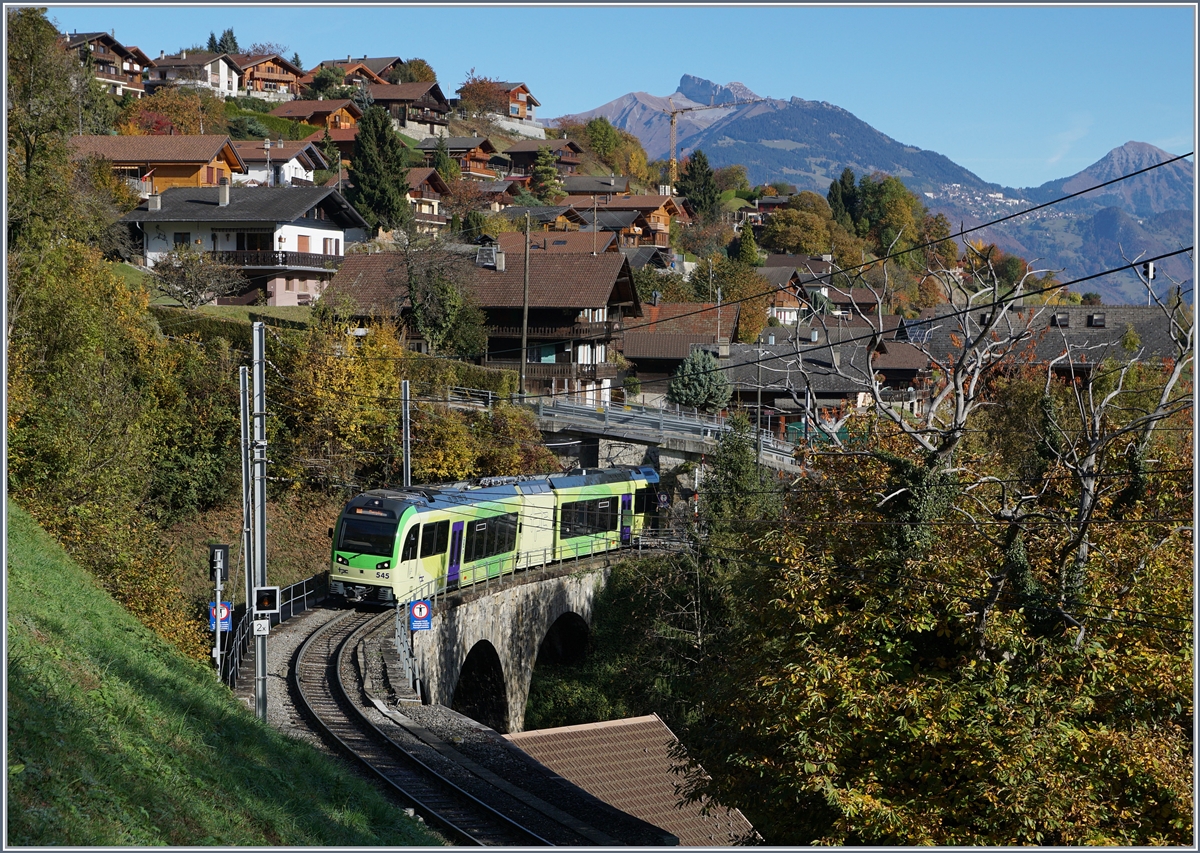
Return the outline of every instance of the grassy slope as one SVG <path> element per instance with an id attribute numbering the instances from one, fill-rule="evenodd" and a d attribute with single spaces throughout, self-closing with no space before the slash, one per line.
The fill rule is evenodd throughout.
<path id="1" fill-rule="evenodd" d="M 10 505 L 8 585 L 8 845 L 208 845 L 361 846 L 438 844 L 438 840 L 354 776 L 304 742 L 291 740 L 257 722 L 202 665 L 184 659 L 115 604 L 26 513 Z"/>

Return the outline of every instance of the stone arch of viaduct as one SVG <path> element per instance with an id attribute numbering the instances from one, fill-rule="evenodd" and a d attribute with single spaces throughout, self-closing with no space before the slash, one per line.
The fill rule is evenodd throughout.
<path id="1" fill-rule="evenodd" d="M 452 707 L 456 689 L 468 658 L 494 662 L 498 658 L 498 676 L 492 688 L 503 695 L 493 697 L 501 720 L 496 728 L 513 733 L 522 731 L 533 670 L 540 647 L 554 625 L 562 620 L 591 624 L 595 599 L 607 580 L 609 569 L 605 567 L 512 586 L 447 608 L 437 603 L 429 631 L 415 632 L 413 639 L 417 667 L 427 701 Z"/>

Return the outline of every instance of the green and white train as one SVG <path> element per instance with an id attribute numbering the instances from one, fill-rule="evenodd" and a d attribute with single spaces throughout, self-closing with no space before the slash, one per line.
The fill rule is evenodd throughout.
<path id="1" fill-rule="evenodd" d="M 407 602 L 532 567 L 636 545 L 657 510 L 659 474 L 649 466 L 575 470 L 559 475 L 495 478 L 446 486 L 370 490 L 353 497 L 342 511 L 333 535 L 329 592 L 348 601 Z"/>

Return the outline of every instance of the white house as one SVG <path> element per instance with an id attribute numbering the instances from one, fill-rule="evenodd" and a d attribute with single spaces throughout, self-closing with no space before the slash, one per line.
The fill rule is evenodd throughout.
<path id="1" fill-rule="evenodd" d="M 232 143 L 247 169 L 246 174 L 234 176 L 234 184 L 251 184 L 263 186 L 313 186 L 314 170 L 331 168 L 317 147 L 313 142 L 276 140 L 237 140 Z"/>
<path id="2" fill-rule="evenodd" d="M 183 51 L 177 55 L 161 54 L 147 71 L 144 85 L 147 93 L 152 94 L 154 90 L 163 85 L 191 86 L 208 89 L 221 98 L 236 96 L 241 85 L 242 70 L 227 54 Z"/>
<path id="3" fill-rule="evenodd" d="M 122 219 L 130 225 L 141 248 L 143 264 L 152 268 L 168 251 L 183 245 L 212 253 L 222 261 L 239 267 L 249 286 L 239 294 L 219 301 L 226 304 L 249 304 L 264 294 L 269 305 L 305 305 L 318 298 L 344 258 L 347 229 L 370 230 L 366 222 L 338 191 L 323 187 L 260 187 L 225 185 L 213 188 L 173 188 L 149 198 Z"/>

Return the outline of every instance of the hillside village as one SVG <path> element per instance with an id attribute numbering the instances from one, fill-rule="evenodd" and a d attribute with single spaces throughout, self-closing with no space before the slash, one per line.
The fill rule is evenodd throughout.
<path id="1" fill-rule="evenodd" d="M 832 217 L 815 193 L 789 194 L 787 183 L 753 189 L 733 166 L 716 174 L 690 157 L 672 181 L 673 162 L 647 164 L 635 138 L 621 140 L 632 175 L 611 155 L 617 133 L 604 121 L 547 128 L 537 120 L 542 105 L 526 84 L 473 76 L 448 96 L 424 60 L 349 55 L 320 61 L 307 70 L 279 53 L 221 52 L 229 30 L 206 51 L 161 52 L 155 58 L 107 33 L 64 33 L 62 42 L 124 106 L 123 116 L 137 116 L 137 105 L 180 95 L 223 102 L 226 117 L 196 134 L 145 107 L 140 117 L 106 134 L 79 134 L 70 139 L 76 160 L 98 158 L 136 195 L 137 205 L 120 219 L 132 230 L 126 260 L 150 272 L 185 246 L 239 273 L 236 285 L 205 300 L 217 304 L 311 306 L 326 293 L 362 322 L 386 313 L 406 323 L 410 347 L 430 353 L 402 283 L 389 276 L 387 260 L 358 256 L 429 238 L 462 254 L 475 254 L 475 270 L 461 280 L 484 314 L 484 365 L 517 368 L 524 249 L 512 236 L 530 217 L 528 339 L 531 347 L 525 372 L 530 393 L 561 393 L 592 403 L 663 403 L 667 381 L 693 349 L 711 350 L 737 376 L 736 365 L 753 362 L 752 346 L 853 339 L 852 330 L 867 328 L 896 343 L 885 353 L 877 347 L 875 368 L 899 392 L 911 389 L 923 400 L 932 362 L 917 365 L 906 346 L 911 323 L 926 322 L 967 291 L 962 286 L 982 264 L 1002 267 L 1009 286 L 1027 272 L 1021 261 L 980 245 L 943 253 L 924 271 L 900 258 L 910 274 L 905 287 L 872 290 L 854 260 L 887 254 L 877 234 L 872 246 L 832 233 L 795 239 L 801 215 Z M 812 390 L 791 378 L 771 387 L 772 429 L 784 437 Z M 852 408 L 862 391 L 853 380 L 825 390 L 815 405 Z M 408 204 L 381 217 L 372 206 L 386 198 L 390 181 Z M 1100 329 L 1102 313 L 1075 308 L 1073 329 Z M 1155 337 L 1140 327 L 1155 321 L 1155 312 L 1125 312 L 1144 341 Z M 360 140 L 367 111 L 387 117 Z M 731 303 L 732 317 L 719 322 L 718 301 Z M 997 210 L 1007 212 L 1014 201 L 995 193 Z M 710 273 L 707 285 L 695 280 L 697 262 Z M 379 154 L 390 143 L 400 154 L 381 161 Z"/>
<path id="2" fill-rule="evenodd" d="M 98 782 L 70 762 L 106 753 L 138 702 L 103 688 L 118 639 L 87 633 L 95 654 L 46 690 L 39 675 L 75 631 L 34 575 L 67 557 L 143 627 L 120 626 L 141 653 L 212 680 L 206 547 L 244 531 L 238 472 L 247 461 L 249 321 L 266 325 L 264 426 L 273 583 L 302 582 L 329 569 L 331 522 L 354 494 L 408 483 L 459 484 L 593 470 L 611 460 L 551 440 L 540 410 L 568 403 L 603 422 L 604 439 L 661 470 L 657 498 L 638 496 L 648 527 L 677 549 L 613 563 L 579 660 L 533 661 L 528 718 L 547 730 L 642 719 L 661 748 L 667 730 L 694 764 L 686 782 L 664 786 L 664 812 L 709 831 L 706 802 L 738 811 L 738 821 L 689 843 L 850 844 L 1186 844 L 1192 841 L 1192 287 L 1139 256 L 1126 266 L 1146 288 L 1135 305 L 1109 303 L 1093 288 L 956 227 L 926 204 L 941 193 L 1008 216 L 1018 202 L 954 184 L 914 193 L 896 175 L 839 167 L 826 192 L 750 180 L 744 165 L 714 166 L 701 148 L 652 160 L 637 137 L 602 118 L 560 118 L 529 81 L 491 79 L 486 69 L 449 82 L 420 57 L 368 56 L 345 44 L 317 62 L 228 29 L 185 49 L 127 45 L 110 32 L 62 33 L 37 9 L 8 12 L 8 490 L 24 558 L 15 598 L 21 720 L 10 732 L 10 802 L 22 816 L 20 843 L 75 841 L 73 799 L 91 786 L 122 802 L 140 835 L 101 822 L 93 843 L 242 843 L 385 845 L 426 842 L 396 810 L 357 793 L 330 800 L 332 829 L 288 820 L 286 808 L 309 810 L 314 796 L 276 767 L 280 813 L 211 817 L 197 807 L 209 778 L 171 765 L 184 818 L 128 805 L 117 769 Z M 222 720 L 172 686 L 145 754 L 223 750 Z M 715 426 L 675 456 L 607 427 L 623 412 Z M 238 784 L 261 788 L 259 751 L 239 746 Z M 763 444 L 784 448 L 786 469 L 763 465 Z"/>

